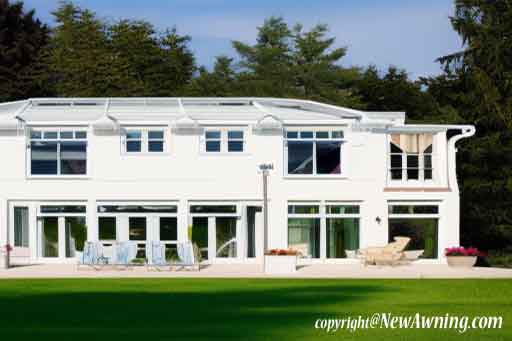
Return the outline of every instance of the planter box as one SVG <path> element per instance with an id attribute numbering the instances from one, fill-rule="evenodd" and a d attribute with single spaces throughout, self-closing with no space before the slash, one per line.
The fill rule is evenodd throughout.
<path id="1" fill-rule="evenodd" d="M 449 266 L 454 267 L 470 268 L 474 266 L 477 260 L 477 256 L 447 256 L 447 262 Z"/>
<path id="2" fill-rule="evenodd" d="M 288 274 L 296 272 L 297 262 L 297 256 L 293 255 L 285 255 L 281 256 L 273 255 L 265 255 L 265 274 Z"/>

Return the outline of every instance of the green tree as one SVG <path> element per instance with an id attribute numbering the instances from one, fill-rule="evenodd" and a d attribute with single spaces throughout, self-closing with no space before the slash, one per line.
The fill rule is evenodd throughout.
<path id="1" fill-rule="evenodd" d="M 441 102 L 450 103 L 458 112 L 459 117 L 465 122 L 475 124 L 477 129 L 476 136 L 461 145 L 459 154 L 461 187 L 462 235 L 463 243 L 476 245 L 484 249 L 498 249 L 507 248 L 512 251 L 512 158 L 512 1 L 457 0 L 455 4 L 455 13 L 451 20 L 453 28 L 462 38 L 465 47 L 462 51 L 442 57 L 438 60 L 445 66 L 446 74 L 430 80 L 429 89 Z"/>
<path id="2" fill-rule="evenodd" d="M 187 91 L 187 95 L 196 96 L 221 97 L 249 95 L 240 93 L 237 85 L 238 83 L 238 78 L 233 65 L 233 58 L 225 56 L 217 56 L 212 72 L 210 72 L 204 67 L 199 68 L 199 74 L 192 81 Z"/>
<path id="3" fill-rule="evenodd" d="M 47 73 L 46 67 L 41 63 L 41 57 L 49 39 L 49 32 L 48 27 L 35 18 L 35 10 L 25 11 L 22 2 L 17 2 L 12 4 L 7 0 L 0 0 L 0 102 L 23 99 L 29 97 L 44 96 L 49 94 L 42 83 L 38 81 L 41 72 Z"/>

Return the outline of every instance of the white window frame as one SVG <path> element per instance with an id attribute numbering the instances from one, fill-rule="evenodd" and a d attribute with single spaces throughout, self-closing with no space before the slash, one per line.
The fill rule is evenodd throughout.
<path id="1" fill-rule="evenodd" d="M 205 155 L 231 155 L 233 156 L 248 155 L 247 145 L 247 137 L 248 131 L 246 127 L 240 126 L 234 126 L 232 127 L 208 127 L 204 129 L 204 132 L 200 138 L 200 154 Z M 229 141 L 241 141 L 243 144 L 243 151 L 229 151 L 228 145 Z M 206 151 L 206 141 L 220 141 L 220 151 Z M 242 132 L 244 138 L 240 139 L 229 139 L 228 132 Z M 218 139 L 206 138 L 206 132 L 220 132 L 220 138 Z"/>
<path id="2" fill-rule="evenodd" d="M 122 130 L 121 139 L 121 154 L 125 156 L 148 156 L 153 155 L 157 156 L 165 155 L 169 154 L 169 148 L 170 138 L 168 137 L 169 131 L 168 127 L 160 126 L 147 126 L 143 127 L 139 126 L 124 126 Z M 132 152 L 127 150 L 127 141 L 140 141 L 141 145 L 141 150 L 137 152 Z M 163 142 L 163 151 L 149 151 L 149 141 L 156 141 Z M 149 132 L 157 132 L 156 131 L 163 132 L 163 139 L 157 139 L 149 138 Z M 131 139 L 127 137 L 127 133 L 131 131 L 139 131 L 141 135 L 139 139 Z"/>
<path id="3" fill-rule="evenodd" d="M 392 153 L 390 145 L 392 143 L 390 133 L 387 136 L 387 175 L 388 183 L 392 184 L 407 185 L 415 185 L 432 184 L 436 182 L 437 178 L 435 172 L 437 169 L 436 136 L 437 135 L 433 134 L 432 145 L 432 153 L 407 153 L 405 150 L 401 153 Z M 393 179 L 391 174 L 392 170 L 391 159 L 391 155 L 400 155 L 402 158 L 402 164 L 401 169 L 402 175 L 401 179 Z M 431 170 L 432 174 L 432 179 L 425 179 L 424 156 L 429 155 L 431 156 L 431 168 L 426 168 Z M 418 168 L 407 167 L 407 155 L 418 155 Z M 418 179 L 408 179 L 407 171 L 410 170 L 418 169 Z"/>
<path id="4" fill-rule="evenodd" d="M 62 178 L 65 179 L 84 179 L 89 178 L 91 167 L 89 153 L 89 141 L 90 131 L 85 127 L 54 127 L 50 128 L 40 127 L 31 127 L 28 131 L 26 150 L 26 177 L 32 179 Z M 32 174 L 31 164 L 32 162 L 32 155 L 31 146 L 32 142 L 38 142 L 36 141 L 45 142 L 53 142 L 57 143 L 57 174 Z M 86 174 L 61 174 L 61 142 L 69 142 L 71 141 L 78 141 L 86 143 Z M 45 138 L 43 134 L 47 132 L 54 132 L 57 134 L 57 138 Z M 73 138 L 61 138 L 61 132 L 73 132 Z M 32 138 L 32 132 L 41 132 L 41 138 Z M 76 137 L 77 132 L 80 133 L 86 133 L 86 138 Z"/>
<path id="5" fill-rule="evenodd" d="M 292 179 L 295 178 L 347 178 L 347 174 L 348 146 L 347 148 L 348 141 L 346 138 L 347 131 L 346 127 L 324 127 L 300 128 L 290 127 L 285 129 L 283 138 L 284 146 L 283 148 L 284 152 L 284 165 L 283 169 L 284 177 Z M 313 142 L 313 169 L 311 174 L 292 174 L 288 173 L 288 141 L 308 141 Z M 340 174 L 318 174 L 317 171 L 316 141 L 337 141 L 341 142 L 340 149 Z M 328 138 L 317 138 L 317 132 L 328 132 Z M 299 136 L 304 132 L 313 132 L 313 137 L 309 138 Z M 288 132 L 297 132 L 297 138 L 288 138 Z M 333 135 L 338 132 L 342 132 L 342 137 L 335 136 Z"/>

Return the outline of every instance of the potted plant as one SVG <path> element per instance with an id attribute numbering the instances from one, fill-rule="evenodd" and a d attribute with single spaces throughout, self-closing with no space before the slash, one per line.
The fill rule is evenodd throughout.
<path id="1" fill-rule="evenodd" d="M 284 274 L 293 273 L 296 271 L 297 259 L 298 251 L 291 249 L 272 249 L 265 253 L 265 273 L 270 274 Z"/>
<path id="2" fill-rule="evenodd" d="M 460 267 L 469 268 L 474 266 L 477 260 L 477 256 L 482 256 L 482 253 L 475 248 L 469 247 L 471 248 L 465 248 L 460 246 L 458 247 L 445 248 L 445 257 L 446 255 L 448 265 L 454 267 Z"/>
<path id="3" fill-rule="evenodd" d="M 10 253 L 13 249 L 13 248 L 10 244 L 6 244 L 1 248 L 1 252 L 3 256 L 2 268 L 4 269 L 8 269 L 10 266 Z"/>

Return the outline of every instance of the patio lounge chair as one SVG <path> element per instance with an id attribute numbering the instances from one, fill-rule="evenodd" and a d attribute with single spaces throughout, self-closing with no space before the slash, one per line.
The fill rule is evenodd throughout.
<path id="1" fill-rule="evenodd" d="M 394 238 L 394 242 L 392 242 L 385 246 L 381 247 L 371 247 L 359 250 L 360 257 L 362 258 L 364 265 L 372 264 L 379 265 L 397 265 L 404 256 L 403 252 L 406 247 L 410 241 L 410 237 L 402 237 L 398 236 Z"/>
<path id="2" fill-rule="evenodd" d="M 171 266 L 175 266 L 177 270 L 178 269 L 184 269 L 186 268 L 197 269 L 197 271 L 200 271 L 200 259 L 199 250 L 192 242 L 188 241 L 189 242 L 177 243 L 177 250 L 179 261 L 173 262 Z"/>
<path id="3" fill-rule="evenodd" d="M 114 245 L 113 253 L 112 258 L 112 264 L 118 267 L 124 267 L 126 270 L 131 263 L 133 259 L 135 259 L 137 252 L 137 244 L 132 241 L 126 241 L 124 242 L 119 242 Z"/>
<path id="4" fill-rule="evenodd" d="M 165 254 L 165 244 L 158 241 L 148 241 L 146 244 L 146 251 L 147 265 L 146 263 L 147 268 L 154 268 L 160 270 L 161 267 L 170 266 L 171 264 L 166 261 Z"/>
<path id="5" fill-rule="evenodd" d="M 98 271 L 98 267 L 99 263 L 98 261 L 100 254 L 99 246 L 101 244 L 93 242 L 85 242 L 84 247 L 82 252 L 76 252 L 77 262 L 77 269 L 79 270 L 81 266 L 85 265 L 93 268 Z"/>

